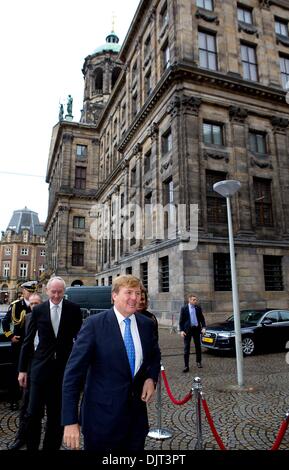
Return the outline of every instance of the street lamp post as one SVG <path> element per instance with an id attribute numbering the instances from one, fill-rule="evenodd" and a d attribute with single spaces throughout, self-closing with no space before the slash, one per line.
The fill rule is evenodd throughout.
<path id="1" fill-rule="evenodd" d="M 226 180 L 215 183 L 213 186 L 214 191 L 226 198 L 229 239 L 231 272 L 232 292 L 233 308 L 234 320 L 235 340 L 237 371 L 238 384 L 241 388 L 244 384 L 243 373 L 243 354 L 242 349 L 241 326 L 240 321 L 239 300 L 237 282 L 236 270 L 235 255 L 231 211 L 230 198 L 241 188 L 241 182 L 234 180 Z"/>

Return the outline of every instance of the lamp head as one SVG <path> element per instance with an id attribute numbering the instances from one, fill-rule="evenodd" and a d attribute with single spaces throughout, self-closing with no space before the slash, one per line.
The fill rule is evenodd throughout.
<path id="1" fill-rule="evenodd" d="M 234 180 L 224 180 L 218 182 L 213 185 L 213 190 L 215 191 L 224 197 L 228 197 L 232 196 L 240 189 L 241 185 L 240 181 Z"/>

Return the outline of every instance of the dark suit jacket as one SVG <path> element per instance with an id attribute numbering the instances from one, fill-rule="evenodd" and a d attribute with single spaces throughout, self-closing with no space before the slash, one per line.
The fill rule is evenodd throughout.
<path id="1" fill-rule="evenodd" d="M 47 382 L 57 373 L 63 375 L 65 366 L 72 348 L 74 340 L 82 324 L 82 317 L 80 307 L 77 305 L 64 299 L 62 306 L 62 310 L 58 333 L 57 337 L 55 337 L 50 317 L 50 309 L 49 300 L 35 307 L 32 311 L 27 333 L 22 346 L 19 363 L 19 371 L 23 372 L 27 372 L 31 360 L 30 375 L 30 380 L 40 383 Z M 39 338 L 39 343 L 34 353 L 34 338 L 37 330 Z"/>
<path id="2" fill-rule="evenodd" d="M 148 424 L 146 403 L 140 399 L 142 389 L 145 379 L 150 378 L 157 382 L 160 369 L 160 352 L 154 331 L 154 325 L 152 321 L 143 315 L 135 314 L 143 352 L 143 363 L 133 380 L 131 374 L 125 346 L 114 310 L 110 309 L 90 317 L 85 321 L 75 343 L 65 371 L 63 384 L 62 411 L 62 424 L 66 425 L 79 422 L 78 415 L 78 405 L 82 384 L 86 377 L 81 413 L 81 422 L 84 438 L 97 447 L 109 443 L 110 447 L 117 447 L 118 443 L 128 433 L 134 432 L 145 437 L 148 431 Z"/>
<path id="3" fill-rule="evenodd" d="M 184 331 L 185 333 L 190 329 L 191 325 L 190 315 L 189 308 L 188 304 L 181 308 L 179 325 L 180 329 L 180 331 Z M 202 310 L 200 306 L 195 306 L 196 310 L 196 315 L 198 322 L 198 326 L 200 329 L 206 327 L 205 319 L 203 315 Z"/>

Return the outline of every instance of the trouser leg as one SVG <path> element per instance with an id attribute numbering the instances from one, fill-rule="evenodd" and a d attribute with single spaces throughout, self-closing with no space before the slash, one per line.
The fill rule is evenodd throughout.
<path id="1" fill-rule="evenodd" d="M 194 328 L 192 328 L 192 334 L 195 346 L 196 356 L 196 361 L 197 363 L 201 363 L 201 346 L 200 333 L 200 329 L 196 327 Z"/>
<path id="2" fill-rule="evenodd" d="M 184 361 L 185 367 L 189 367 L 189 363 L 190 349 L 191 338 L 191 334 L 189 331 L 184 338 Z"/>

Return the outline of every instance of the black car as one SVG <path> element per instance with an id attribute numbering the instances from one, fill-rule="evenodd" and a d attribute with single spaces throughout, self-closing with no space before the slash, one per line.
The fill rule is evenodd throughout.
<path id="1" fill-rule="evenodd" d="M 5 336 L 2 329 L 2 320 L 6 314 L 6 312 L 0 312 L 0 388 L 6 388 L 8 383 L 8 379 L 11 366 L 12 366 L 11 359 L 11 343 L 9 339 L 5 337 Z"/>
<path id="2" fill-rule="evenodd" d="M 289 311 L 278 309 L 248 309 L 240 311 L 240 317 L 243 355 L 248 356 L 252 355 L 258 350 L 284 350 L 289 339 Z M 216 323 L 207 327 L 206 332 L 202 337 L 202 345 L 209 349 L 223 351 L 235 351 L 235 345 L 234 317 L 232 316 L 224 322 Z"/>

